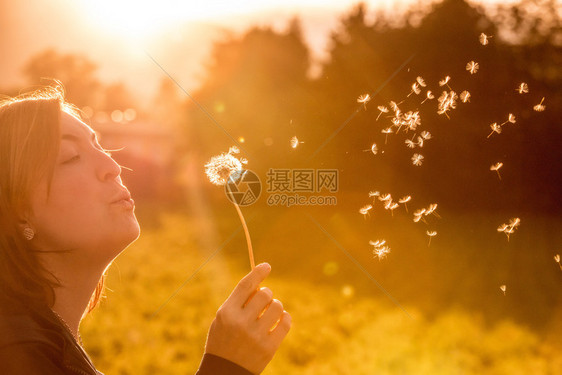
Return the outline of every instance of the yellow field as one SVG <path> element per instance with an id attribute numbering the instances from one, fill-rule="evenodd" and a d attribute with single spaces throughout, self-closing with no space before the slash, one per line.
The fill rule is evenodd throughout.
<path id="1" fill-rule="evenodd" d="M 308 253 L 298 249 L 304 242 L 296 241 L 295 248 L 288 250 L 281 239 L 277 240 L 259 231 L 261 220 L 249 221 L 250 230 L 254 230 L 258 263 L 271 257 L 272 272 L 266 283 L 293 316 L 293 328 L 264 374 L 304 374 L 431 374 L 495 374 L 560 374 L 562 367 L 562 349 L 559 338 L 560 326 L 537 330 L 529 328 L 508 317 L 490 320 L 482 313 L 466 310 L 454 303 L 421 311 L 394 284 L 383 262 L 373 259 L 365 245 L 366 260 L 360 260 L 370 272 L 395 295 L 409 315 L 395 305 L 354 266 L 352 262 L 329 241 L 313 246 L 322 236 L 304 227 L 311 249 Z M 107 374 L 190 374 L 195 372 L 202 355 L 207 331 L 216 310 L 248 268 L 243 236 L 241 233 L 190 279 L 191 275 L 202 265 L 236 226 L 233 222 L 222 225 L 227 228 L 215 248 L 197 238 L 202 220 L 171 214 L 162 217 L 161 223 L 145 230 L 140 238 L 115 261 L 109 272 L 107 298 L 82 324 L 81 330 L 87 350 L 99 370 Z M 419 245 L 419 252 L 440 252 L 438 235 L 429 249 L 422 234 L 410 230 L 403 241 Z M 325 225 L 336 222 L 334 233 L 343 246 L 353 248 L 352 231 L 332 217 Z M 403 283 L 417 283 L 414 267 L 406 271 L 412 276 Z M 299 252 L 301 261 L 289 273 L 290 264 Z M 387 260 L 404 256 L 398 248 Z M 494 287 L 493 298 L 506 298 Z M 432 290 L 427 290 L 426 297 L 431 300 Z M 344 231 L 351 231 L 344 242 Z M 234 212 L 225 211 L 224 215 L 230 217 Z M 283 225 L 283 220 L 279 219 L 277 227 Z M 270 253 L 264 249 L 269 242 Z"/>

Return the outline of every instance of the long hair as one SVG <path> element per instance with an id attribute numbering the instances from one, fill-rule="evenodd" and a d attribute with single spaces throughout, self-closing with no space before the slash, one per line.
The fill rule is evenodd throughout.
<path id="1" fill-rule="evenodd" d="M 36 253 L 22 234 L 20 222 L 25 213 L 31 211 L 30 202 L 31 193 L 44 178 L 49 189 L 60 144 L 60 125 L 62 111 L 81 119 L 78 109 L 65 101 L 63 86 L 58 83 L 54 86 L 45 87 L 14 97 L 0 98 L 0 298 L 17 301 L 33 305 L 42 304 L 53 308 L 55 301 L 55 288 L 61 286 L 60 281 L 42 265 Z M 90 299 L 85 314 L 93 310 L 103 296 L 105 277 L 105 271 Z"/>

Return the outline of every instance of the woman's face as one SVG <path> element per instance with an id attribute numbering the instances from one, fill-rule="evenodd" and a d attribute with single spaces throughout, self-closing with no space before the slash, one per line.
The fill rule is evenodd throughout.
<path id="1" fill-rule="evenodd" d="M 42 182 L 31 197 L 32 215 L 29 220 L 36 233 L 33 243 L 38 250 L 49 251 L 68 250 L 76 256 L 75 261 L 93 266 L 102 266 L 110 262 L 128 245 L 138 237 L 140 230 L 134 212 L 134 203 L 120 178 L 121 168 L 100 146 L 92 129 L 76 118 L 62 111 L 60 152 L 57 157 L 49 192 L 46 180 Z"/>

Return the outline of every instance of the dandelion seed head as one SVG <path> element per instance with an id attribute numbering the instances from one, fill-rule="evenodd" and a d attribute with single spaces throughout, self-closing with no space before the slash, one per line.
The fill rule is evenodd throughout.
<path id="1" fill-rule="evenodd" d="M 499 226 L 497 229 L 498 232 L 503 232 L 507 237 L 509 241 L 509 236 L 514 233 L 516 228 L 518 228 L 521 222 L 520 218 L 511 218 L 508 224 L 505 223 Z"/>
<path id="2" fill-rule="evenodd" d="M 503 163 L 501 162 L 499 162 L 495 164 L 491 166 L 490 165 L 490 170 L 493 171 L 498 171 L 499 169 L 503 167 Z"/>
<path id="3" fill-rule="evenodd" d="M 447 85 L 451 78 L 450 76 L 446 76 L 445 78 L 439 81 L 439 86 L 443 86 Z"/>
<path id="4" fill-rule="evenodd" d="M 363 206 L 363 207 L 359 209 L 359 212 L 364 215 L 367 215 L 369 211 L 373 208 L 372 205 L 367 205 Z"/>
<path id="5" fill-rule="evenodd" d="M 430 132 L 428 131 L 422 131 L 421 134 L 420 134 L 423 139 L 428 140 L 432 138 L 432 136 Z"/>
<path id="6" fill-rule="evenodd" d="M 470 61 L 466 66 L 466 70 L 470 72 L 470 74 L 475 74 L 478 70 L 479 68 L 479 64 L 478 63 L 474 61 Z"/>
<path id="7" fill-rule="evenodd" d="M 419 75 L 416 79 L 417 83 L 422 87 L 426 87 L 426 84 L 424 79 L 420 76 Z"/>
<path id="8" fill-rule="evenodd" d="M 450 92 L 443 91 L 441 95 L 438 99 L 439 104 L 438 107 L 438 114 L 445 114 L 452 109 L 456 109 L 456 101 L 458 96 L 455 92 L 451 90 Z"/>
<path id="9" fill-rule="evenodd" d="M 358 103 L 362 103 L 365 104 L 371 100 L 371 98 L 369 94 L 363 94 L 365 95 L 360 95 L 357 100 Z"/>
<path id="10" fill-rule="evenodd" d="M 238 172 L 242 170 L 242 164 L 240 160 L 234 156 L 229 152 L 214 156 L 205 165 L 205 172 L 207 176 L 212 183 L 216 185 L 225 185 L 230 177 L 233 173 Z"/>
<path id="11" fill-rule="evenodd" d="M 290 144 L 293 149 L 294 149 L 299 145 L 299 141 L 297 137 L 295 136 L 293 136 L 290 141 Z"/>
<path id="12" fill-rule="evenodd" d="M 408 195 L 409 196 L 405 196 L 399 199 L 399 203 L 404 204 L 408 202 L 412 199 L 412 197 Z"/>
<path id="13" fill-rule="evenodd" d="M 378 240 L 376 241 L 369 241 L 369 244 L 373 246 L 374 247 L 373 252 L 374 255 L 380 259 L 378 260 L 385 258 L 390 252 L 390 247 L 386 245 L 386 241 L 384 240 Z"/>
<path id="14" fill-rule="evenodd" d="M 524 82 L 522 82 L 516 90 L 517 91 L 521 94 L 528 93 L 529 91 L 528 84 Z"/>
<path id="15" fill-rule="evenodd" d="M 481 33 L 479 37 L 479 42 L 483 45 L 487 45 L 489 43 L 489 39 L 493 37 L 491 36 L 489 36 L 484 33 Z"/>
<path id="16" fill-rule="evenodd" d="M 465 90 L 460 94 L 460 98 L 463 103 L 466 103 L 470 101 L 471 93 L 466 90 Z"/>
<path id="17" fill-rule="evenodd" d="M 424 156 L 416 153 L 416 154 L 413 155 L 411 159 L 412 160 L 412 164 L 416 166 L 421 166 L 423 162 Z"/>
<path id="18" fill-rule="evenodd" d="M 533 109 L 538 112 L 541 112 L 545 110 L 546 106 L 544 105 L 543 104 L 545 98 L 543 97 L 540 102 L 540 103 L 534 106 Z"/>

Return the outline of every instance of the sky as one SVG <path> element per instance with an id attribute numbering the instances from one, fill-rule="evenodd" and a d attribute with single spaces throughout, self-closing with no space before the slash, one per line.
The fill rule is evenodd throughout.
<path id="1" fill-rule="evenodd" d="M 241 1 L 207 0 L 203 1 L 183 0 L 136 1 L 132 0 L 0 0 L 0 90 L 16 87 L 20 88 L 26 83 L 22 74 L 22 67 L 30 57 L 48 48 L 55 48 L 58 52 L 83 54 L 98 65 L 98 77 L 107 83 L 123 81 L 143 101 L 150 100 L 164 74 L 147 55 L 151 56 L 188 91 L 196 89 L 203 79 L 203 64 L 214 41 L 223 38 L 227 30 L 239 33 L 254 25 L 271 25 L 277 30 L 283 30 L 294 15 L 301 17 L 306 42 L 311 48 L 314 57 L 318 62 L 323 58 L 330 32 L 337 27 L 340 16 L 351 10 L 357 0 L 245 0 Z M 396 12 L 406 9 L 415 0 L 365 0 L 368 10 L 373 13 L 379 7 L 388 12 Z"/>

